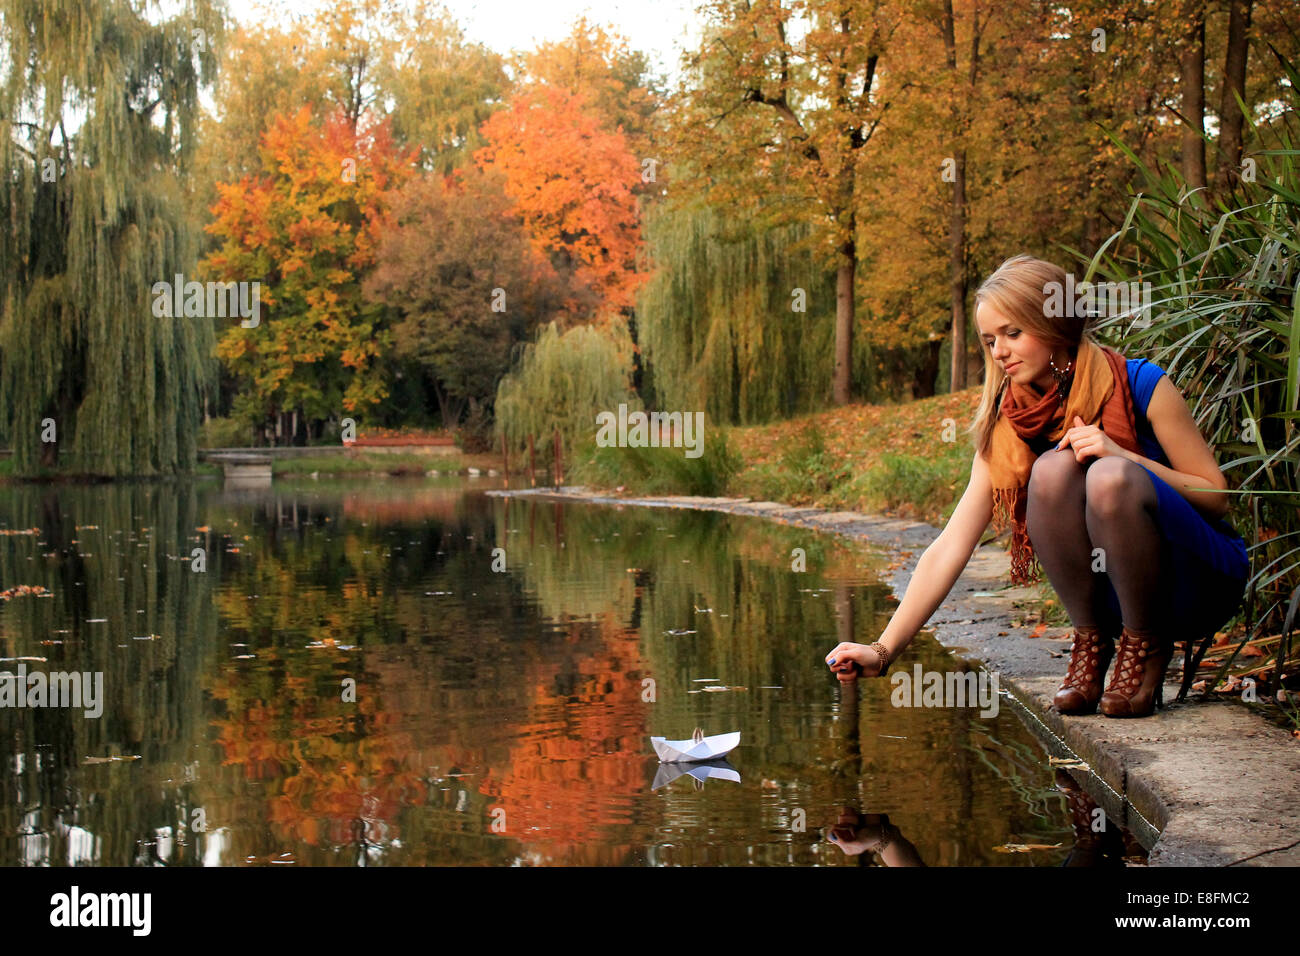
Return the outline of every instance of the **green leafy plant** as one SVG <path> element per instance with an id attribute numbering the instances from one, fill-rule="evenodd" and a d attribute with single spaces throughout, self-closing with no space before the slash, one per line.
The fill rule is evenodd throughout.
<path id="1" fill-rule="evenodd" d="M 1230 459 L 1221 465 L 1229 477 L 1232 503 L 1228 519 L 1246 538 L 1253 565 L 1244 611 L 1245 643 L 1274 628 L 1282 628 L 1267 689 L 1277 688 L 1285 675 L 1300 670 L 1291 635 L 1300 598 L 1300 462 L 1300 151 L 1296 146 L 1298 71 L 1274 50 L 1290 82 L 1288 107 L 1263 128 L 1251 122 L 1258 143 L 1277 142 L 1277 147 L 1253 151 L 1257 174 L 1211 204 L 1200 190 L 1191 190 L 1173 164 L 1155 172 L 1112 136 L 1145 177 L 1145 191 L 1133 198 L 1123 224 L 1089 260 L 1085 279 L 1150 283 L 1152 315 L 1148 322 L 1135 315 L 1112 316 L 1097 323 L 1098 332 L 1126 353 L 1146 356 L 1165 369 L 1186 397 L 1204 435 Z M 1206 634 L 1187 665 L 1181 697 L 1185 695 L 1213 636 Z"/>

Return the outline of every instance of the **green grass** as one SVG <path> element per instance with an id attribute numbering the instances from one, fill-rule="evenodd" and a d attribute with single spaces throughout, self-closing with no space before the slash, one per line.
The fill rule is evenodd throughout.
<path id="1" fill-rule="evenodd" d="M 774 462 L 762 463 L 747 471 L 735 484 L 743 496 L 795 504 L 815 504 L 851 478 L 851 463 L 845 458 L 828 453 L 821 429 L 814 426 L 804 430 L 789 449 Z"/>
<path id="2" fill-rule="evenodd" d="M 471 463 L 465 457 L 458 455 L 437 456 L 413 454 L 362 453 L 354 455 L 342 454 L 315 456 L 299 456 L 273 459 L 273 475 L 287 477 L 308 475 L 315 472 L 322 474 L 356 474 L 374 472 L 390 474 L 423 474 L 432 468 L 444 473 L 464 470 Z"/>
<path id="3" fill-rule="evenodd" d="M 960 498 L 969 477 L 970 451 L 964 443 L 943 443 L 929 456 L 892 452 L 873 454 L 866 449 L 849 456 L 828 452 L 820 429 L 814 426 L 806 429 L 777 460 L 759 464 L 742 472 L 734 483 L 733 493 L 747 497 L 798 505 L 810 505 L 835 510 L 851 510 L 869 513 L 902 510 L 926 520 L 946 520 Z"/>
<path id="4" fill-rule="evenodd" d="M 565 475 L 565 484 L 590 485 L 601 488 L 614 488 L 621 485 L 636 493 L 699 496 L 725 496 L 736 473 L 743 465 L 742 459 L 731 447 L 726 430 L 712 429 L 705 433 L 702 455 L 689 459 L 681 447 L 598 447 L 593 444 L 579 450 L 569 474 Z"/>

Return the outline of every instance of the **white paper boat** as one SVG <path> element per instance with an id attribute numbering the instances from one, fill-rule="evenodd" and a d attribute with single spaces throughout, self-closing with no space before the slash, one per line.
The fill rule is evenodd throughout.
<path id="1" fill-rule="evenodd" d="M 697 789 L 701 789 L 703 784 L 710 778 L 736 782 L 741 782 L 741 775 L 724 759 L 700 763 L 681 763 L 659 764 L 651 790 L 656 790 L 667 785 L 682 776 L 687 775 L 695 779 Z"/>
<path id="2" fill-rule="evenodd" d="M 718 759 L 737 747 L 740 741 L 740 732 L 735 732 L 705 737 L 697 734 L 694 738 L 682 740 L 667 740 L 663 737 L 650 737 L 651 742 L 662 763 L 700 762 Z"/>

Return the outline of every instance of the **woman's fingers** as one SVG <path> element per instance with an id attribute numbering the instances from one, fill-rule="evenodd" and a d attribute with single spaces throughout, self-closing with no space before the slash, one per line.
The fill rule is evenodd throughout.
<path id="1" fill-rule="evenodd" d="M 845 652 L 851 648 L 850 644 L 846 642 L 841 642 L 826 656 L 826 663 L 830 666 L 834 666 L 838 659 L 842 658 Z"/>

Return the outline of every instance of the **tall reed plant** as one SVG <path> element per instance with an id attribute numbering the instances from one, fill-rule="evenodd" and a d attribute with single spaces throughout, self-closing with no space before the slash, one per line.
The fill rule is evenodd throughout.
<path id="1" fill-rule="evenodd" d="M 1187 399 L 1200 427 L 1218 453 L 1233 495 L 1228 519 L 1247 541 L 1252 567 L 1244 609 L 1247 641 L 1264 634 L 1278 634 L 1273 666 L 1261 674 L 1266 690 L 1276 690 L 1285 675 L 1300 672 L 1300 655 L 1292 651 L 1300 592 L 1300 163 L 1297 141 L 1300 73 L 1279 54 L 1277 59 L 1290 82 L 1288 103 L 1266 125 L 1252 124 L 1258 149 L 1249 154 L 1243 179 L 1231 194 L 1208 201 L 1203 190 L 1191 190 L 1172 163 L 1159 172 L 1146 167 L 1128 147 L 1114 139 L 1145 177 L 1145 191 L 1133 198 L 1122 225 L 1089 260 L 1085 280 L 1150 283 L 1150 315 L 1134 311 L 1098 321 L 1098 333 L 1123 351 L 1148 357 L 1166 370 Z M 1208 635 L 1184 668 L 1183 697 L 1213 636 Z M 1230 658 L 1209 688 L 1226 672 Z"/>

